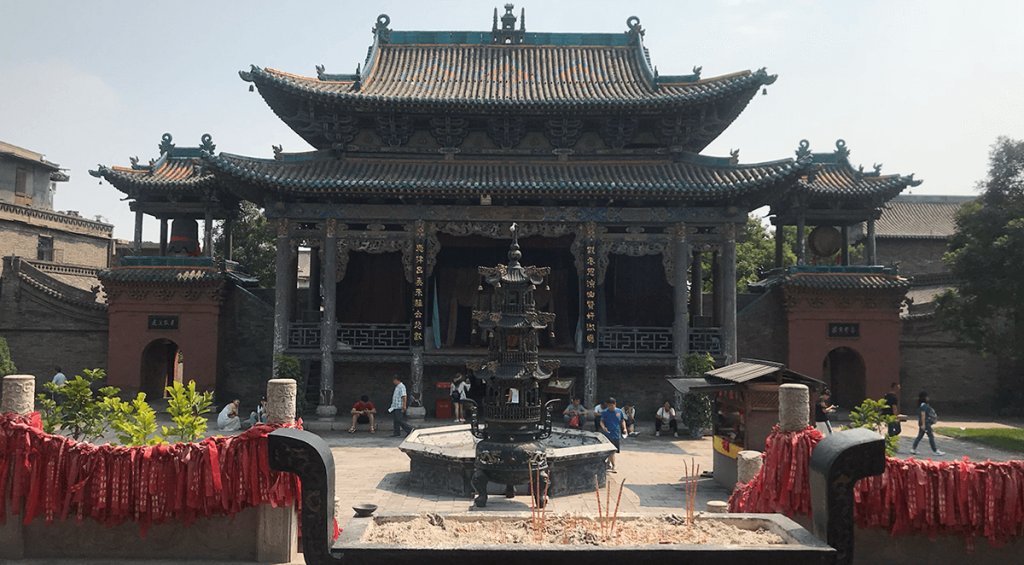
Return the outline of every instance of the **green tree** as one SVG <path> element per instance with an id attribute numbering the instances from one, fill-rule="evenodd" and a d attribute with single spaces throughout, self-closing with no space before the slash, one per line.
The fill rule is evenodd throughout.
<path id="1" fill-rule="evenodd" d="M 210 412 L 209 407 L 212 402 L 212 392 L 197 392 L 195 382 L 189 380 L 188 387 L 184 386 L 179 382 L 174 382 L 173 386 L 165 387 L 170 397 L 167 411 L 174 423 L 174 427 L 161 426 L 164 440 L 170 441 L 172 437 L 181 442 L 193 442 L 206 432 L 207 426 L 207 420 L 201 415 Z"/>
<path id="2" fill-rule="evenodd" d="M 952 237 L 944 260 L 957 282 L 957 288 L 936 297 L 937 319 L 941 327 L 959 338 L 974 351 L 981 354 L 995 354 L 1019 367 L 1024 361 L 1024 279 L 1021 268 L 1024 263 L 1024 141 L 1000 137 L 990 150 L 990 168 L 986 179 L 977 184 L 981 194 L 977 200 L 962 209 L 956 219 L 956 231 Z M 1008 403 L 1018 402 L 1020 393 L 1012 383 L 1001 383 L 996 397 Z"/>
<path id="3" fill-rule="evenodd" d="M 103 387 L 98 389 L 99 400 L 92 389 L 93 384 L 105 377 L 105 371 L 101 369 L 84 369 L 84 378 L 78 375 L 59 386 L 51 382 L 44 383 L 45 393 L 38 394 L 37 398 L 41 407 L 43 427 L 47 433 L 53 433 L 58 429 L 78 441 L 92 441 L 102 436 L 107 431 L 109 411 L 104 399 L 115 397 L 120 390 L 115 387 Z"/>
<path id="4" fill-rule="evenodd" d="M 261 288 L 272 288 L 275 283 L 276 257 L 276 248 L 274 239 L 267 230 L 267 220 L 262 209 L 255 204 L 247 201 L 241 201 L 239 211 L 239 215 L 232 224 L 233 260 L 245 267 L 250 274 L 259 279 Z M 218 225 L 214 232 L 214 249 L 224 250 L 224 240 L 223 225 Z"/>
<path id="5" fill-rule="evenodd" d="M 9 348 L 5 338 L 0 337 L 0 377 L 17 373 L 17 369 L 11 357 Z"/>
<path id="6" fill-rule="evenodd" d="M 101 404 L 108 414 L 107 419 L 111 428 L 117 432 L 118 441 L 124 446 L 139 446 L 156 445 L 162 443 L 161 439 L 155 435 L 157 429 L 156 414 L 145 400 L 145 393 L 139 392 L 136 398 L 129 403 L 121 400 L 116 397 L 106 397 L 102 399 Z"/>
<path id="7" fill-rule="evenodd" d="M 895 422 L 898 418 L 888 412 L 889 408 L 884 399 L 876 400 L 866 399 L 850 413 L 851 426 L 842 429 L 863 428 L 872 430 L 885 438 L 886 442 L 886 455 L 895 456 L 898 444 L 898 436 L 888 436 L 888 424 Z"/>

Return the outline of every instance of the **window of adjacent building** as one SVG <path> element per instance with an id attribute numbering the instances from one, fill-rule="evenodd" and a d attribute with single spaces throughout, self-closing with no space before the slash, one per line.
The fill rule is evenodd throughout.
<path id="1" fill-rule="evenodd" d="M 18 168 L 16 172 L 15 190 L 16 194 L 27 194 L 27 169 Z"/>
<path id="2" fill-rule="evenodd" d="M 39 236 L 37 250 L 37 260 L 46 261 L 53 261 L 54 259 L 53 237 L 47 236 Z"/>

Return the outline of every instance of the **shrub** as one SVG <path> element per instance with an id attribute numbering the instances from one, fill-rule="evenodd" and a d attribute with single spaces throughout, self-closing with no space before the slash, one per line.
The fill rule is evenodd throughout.
<path id="1" fill-rule="evenodd" d="M 141 392 L 129 403 L 114 397 L 102 398 L 101 405 L 108 410 L 107 420 L 111 428 L 117 432 L 118 441 L 124 446 L 139 446 L 156 445 L 162 443 L 162 439 L 155 435 L 157 430 L 156 417 L 155 413 L 145 400 L 146 394 Z"/>
<path id="2" fill-rule="evenodd" d="M 105 370 L 97 369 L 83 369 L 85 377 L 78 375 L 59 386 L 51 382 L 44 383 L 45 393 L 38 394 L 37 398 L 42 408 L 42 418 L 44 429 L 47 433 L 54 433 L 57 429 L 77 441 L 92 441 L 99 438 L 107 431 L 109 413 L 105 399 L 112 398 L 119 401 L 116 396 L 121 390 L 110 386 L 99 388 L 100 401 L 95 397 L 92 387 L 95 382 L 105 377 Z"/>
<path id="3" fill-rule="evenodd" d="M 876 432 L 886 439 L 886 456 L 894 456 L 897 450 L 898 436 L 888 437 L 888 424 L 897 421 L 897 417 L 887 412 L 891 410 L 884 400 L 876 400 L 866 399 L 850 413 L 850 419 L 851 425 L 842 429 L 866 428 Z"/>
<path id="4" fill-rule="evenodd" d="M 187 388 L 177 381 L 166 389 L 170 396 L 168 411 L 175 425 L 170 428 L 162 425 L 163 440 L 170 440 L 173 436 L 179 442 L 193 442 L 206 432 L 207 426 L 207 420 L 202 415 L 210 412 L 209 407 L 212 402 L 212 392 L 197 393 L 195 381 L 189 381 Z"/>
<path id="5" fill-rule="evenodd" d="M 5 338 L 0 337 L 0 377 L 17 373 L 17 369 L 11 358 L 9 348 Z"/>

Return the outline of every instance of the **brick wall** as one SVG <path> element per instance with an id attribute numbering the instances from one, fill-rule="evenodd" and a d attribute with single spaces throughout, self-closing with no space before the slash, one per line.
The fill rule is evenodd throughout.
<path id="1" fill-rule="evenodd" d="M 13 270 L 10 257 L 4 257 L 3 275 L 0 279 L 0 336 L 6 338 L 19 373 L 35 375 L 38 389 L 53 377 L 55 364 L 60 366 L 68 377 L 81 374 L 84 368 L 107 368 L 108 330 L 107 314 L 104 310 L 91 309 L 60 301 L 23 282 Z"/>
<path id="2" fill-rule="evenodd" d="M 904 318 L 900 344 L 900 379 L 902 390 L 902 413 L 913 415 L 918 392 L 928 390 L 933 405 L 940 411 L 963 414 L 991 414 L 999 393 L 999 361 L 991 356 L 984 358 L 971 353 L 957 343 L 954 337 L 939 330 L 933 317 Z"/>
<path id="3" fill-rule="evenodd" d="M 79 234 L 46 226 L 29 224 L 0 218 L 0 256 L 8 257 L 14 255 L 36 261 L 40 236 L 52 237 L 54 251 L 53 262 L 101 268 L 106 268 L 109 243 L 109 239 Z"/>
<path id="4" fill-rule="evenodd" d="M 273 351 L 273 305 L 267 303 L 245 290 L 237 287 L 229 287 L 221 310 L 216 395 L 215 401 L 219 407 L 234 398 L 242 400 L 243 416 L 247 416 L 266 392 L 266 384 L 272 375 Z"/>

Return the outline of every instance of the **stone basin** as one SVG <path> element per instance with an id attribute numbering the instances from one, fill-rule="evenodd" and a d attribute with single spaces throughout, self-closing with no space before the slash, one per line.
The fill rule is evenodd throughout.
<path id="1" fill-rule="evenodd" d="M 386 514 L 375 518 L 352 519 L 333 546 L 333 550 L 343 555 L 349 563 L 387 563 L 391 565 L 422 565 L 426 563 L 458 563 L 485 562 L 491 565 L 529 563 L 533 565 L 565 565 L 569 563 L 586 563 L 590 565 L 634 563 L 669 563 L 676 565 L 712 563 L 718 565 L 780 564 L 791 565 L 823 565 L 836 563 L 836 551 L 816 538 L 793 521 L 780 514 L 759 514 L 697 515 L 696 520 L 711 520 L 750 530 L 764 528 L 780 536 L 784 543 L 771 545 L 674 545 L 670 544 L 622 546 L 505 544 L 499 545 L 471 544 L 454 547 L 423 548 L 404 545 L 367 543 L 362 541 L 370 524 L 386 521 L 408 521 L 418 516 L 413 514 Z M 461 521 L 478 520 L 509 523 L 530 518 L 529 512 L 515 514 L 444 515 L 444 519 Z M 637 517 L 619 516 L 620 520 L 627 521 Z"/>
<path id="2" fill-rule="evenodd" d="M 410 457 L 410 480 L 413 487 L 426 491 L 436 491 L 470 497 L 473 493 L 471 482 L 474 469 L 476 439 L 471 433 L 469 424 L 415 430 L 408 436 L 399 448 Z M 593 491 L 595 475 L 603 488 L 606 480 L 605 460 L 616 448 L 601 434 L 579 430 L 552 430 L 551 436 L 543 441 L 547 448 L 546 455 L 549 467 L 549 496 L 561 496 Z M 493 484 L 488 488 L 490 494 L 503 493 L 505 486 Z M 519 485 L 517 493 L 528 494 L 529 485 Z"/>

